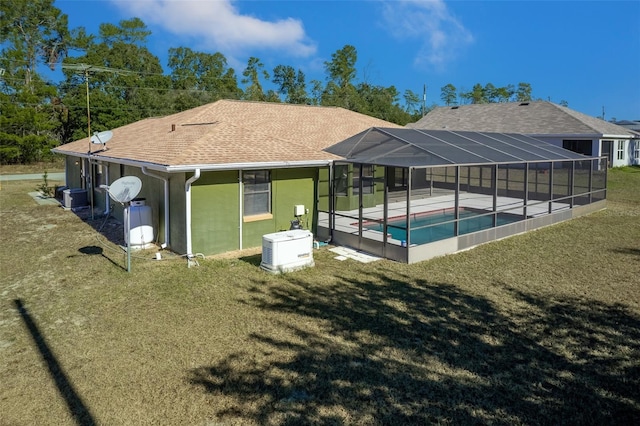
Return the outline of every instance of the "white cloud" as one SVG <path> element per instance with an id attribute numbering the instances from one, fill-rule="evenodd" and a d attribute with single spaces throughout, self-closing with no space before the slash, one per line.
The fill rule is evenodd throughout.
<path id="1" fill-rule="evenodd" d="M 469 30 L 451 14 L 444 0 L 395 0 L 384 2 L 383 16 L 385 21 L 385 25 L 394 36 L 400 39 L 419 39 L 424 40 L 415 57 L 415 64 L 419 66 L 428 66 L 438 69 L 443 69 L 447 63 L 451 61 L 467 46 L 475 41 Z"/>
<path id="2" fill-rule="evenodd" d="M 159 26 L 177 36 L 197 39 L 199 45 L 206 45 L 213 49 L 233 55 L 254 49 L 272 49 L 288 55 L 306 57 L 316 53 L 316 45 L 306 35 L 302 22 L 296 19 L 288 18 L 271 21 L 262 20 L 252 16 L 242 14 L 234 5 L 234 0 L 136 0 L 134 1 L 113 1 L 117 6 L 129 13 L 142 19 L 145 23 Z"/>

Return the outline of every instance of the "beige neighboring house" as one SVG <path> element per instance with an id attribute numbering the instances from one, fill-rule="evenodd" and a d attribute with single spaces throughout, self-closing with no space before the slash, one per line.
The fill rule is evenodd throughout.
<path id="1" fill-rule="evenodd" d="M 406 126 L 416 129 L 510 133 L 525 134 L 575 152 L 591 156 L 607 156 L 611 167 L 631 165 L 640 165 L 640 133 L 629 129 L 576 111 L 547 101 L 474 104 L 457 106 L 437 107 L 417 122 Z"/>
<path id="2" fill-rule="evenodd" d="M 304 215 L 300 218 L 305 228 L 314 230 L 317 222 L 317 203 L 320 180 L 327 184 L 331 162 L 339 157 L 322 150 L 371 127 L 401 127 L 392 123 L 341 108 L 241 101 L 223 100 L 164 117 L 146 119 L 114 129 L 94 129 L 112 132 L 112 138 L 104 145 L 92 143 L 86 138 L 57 147 L 53 151 L 66 156 L 66 184 L 74 194 L 84 194 L 86 202 L 99 211 L 123 219 L 123 207 L 111 201 L 105 188 L 122 176 L 138 176 L 143 184 L 139 196 L 152 211 L 149 226 L 153 226 L 154 242 L 166 245 L 174 251 L 189 256 L 200 254 L 208 255 L 261 246 L 263 235 L 288 229 L 294 217 L 294 206 L 303 206 Z"/>

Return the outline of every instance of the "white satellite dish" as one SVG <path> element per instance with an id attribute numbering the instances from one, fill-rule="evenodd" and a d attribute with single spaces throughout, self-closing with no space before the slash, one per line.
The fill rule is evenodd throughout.
<path id="1" fill-rule="evenodd" d="M 95 132 L 93 136 L 91 136 L 90 141 L 94 144 L 100 144 L 105 145 L 107 141 L 111 139 L 113 135 L 113 131 L 105 131 L 101 132 Z"/>
<path id="2" fill-rule="evenodd" d="M 115 201 L 124 204 L 129 202 L 135 198 L 138 195 L 142 188 L 142 182 L 137 176 L 125 176 L 118 179 L 111 184 L 108 189 L 109 196 Z"/>

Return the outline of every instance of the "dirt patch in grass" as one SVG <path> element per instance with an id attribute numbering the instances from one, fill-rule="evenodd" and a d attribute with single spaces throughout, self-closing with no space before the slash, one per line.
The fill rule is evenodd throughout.
<path id="1" fill-rule="evenodd" d="M 132 273 L 125 272 L 126 256 L 116 240 L 119 230 L 109 239 L 95 232 L 100 224 L 54 206 L 38 206 L 27 194 L 32 183 L 6 183 L 0 192 L 0 283 L 0 423 L 15 425 L 48 424 L 313 424 L 638 424 L 640 420 L 640 193 L 640 173 L 632 169 L 609 172 L 608 210 L 479 247 L 473 250 L 408 266 L 384 260 L 366 264 L 337 260 L 327 248 L 314 251 L 316 267 L 281 275 L 268 274 L 259 268 L 260 251 L 252 250 L 199 260 L 200 266 L 189 268 L 180 256 L 153 260 L 153 251 L 139 253 L 133 258 Z"/>

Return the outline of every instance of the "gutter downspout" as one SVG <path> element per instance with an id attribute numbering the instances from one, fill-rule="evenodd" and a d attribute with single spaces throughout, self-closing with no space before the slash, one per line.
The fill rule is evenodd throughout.
<path id="1" fill-rule="evenodd" d="M 238 188 L 239 202 L 239 250 L 243 250 L 243 190 L 242 173 L 242 169 L 238 169 L 238 180 L 239 184 Z"/>
<path id="2" fill-rule="evenodd" d="M 154 178 L 162 180 L 164 184 L 164 244 L 168 247 L 170 247 L 170 228 L 169 195 L 170 194 L 169 187 L 169 178 L 167 178 L 149 171 L 146 166 L 142 166 L 141 170 L 143 174 Z"/>
<path id="3" fill-rule="evenodd" d="M 200 178 L 200 169 L 198 168 L 194 170 L 194 175 L 186 181 L 185 185 L 186 205 L 186 240 L 187 258 L 190 259 L 194 257 L 192 250 L 192 241 L 191 218 L 191 186 L 193 182 Z"/>
<path id="4" fill-rule="evenodd" d="M 103 213 L 105 217 L 109 216 L 111 212 L 110 207 L 110 202 L 111 202 L 108 190 L 105 190 L 105 209 L 104 213 Z M 104 181 L 108 186 L 110 181 L 109 178 L 110 177 L 109 170 L 109 164 L 105 165 L 107 166 L 103 165 L 104 170 L 105 168 L 105 174 L 104 172 L 105 177 Z"/>

